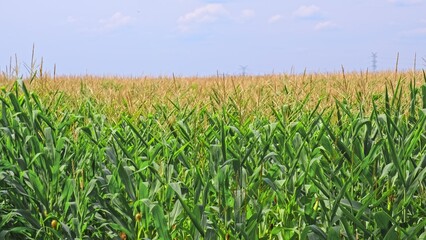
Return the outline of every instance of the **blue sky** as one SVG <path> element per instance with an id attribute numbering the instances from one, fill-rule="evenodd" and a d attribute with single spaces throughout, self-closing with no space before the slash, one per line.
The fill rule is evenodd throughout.
<path id="1" fill-rule="evenodd" d="M 342 64 L 347 71 L 372 69 L 371 52 L 377 52 L 377 70 L 393 69 L 399 52 L 399 68 L 412 68 L 415 54 L 417 55 L 417 68 L 426 67 L 426 14 L 426 0 L 373 0 L 334 1 L 328 0 L 306 1 L 293 1 L 271 0 L 264 1 L 244 0 L 229 1 L 225 0 L 161 0 L 153 1 L 131 0 L 83 0 L 65 1 L 47 0 L 33 1 L 13 0 L 0 3 L 0 70 L 4 71 L 12 56 L 17 55 L 21 69 L 31 61 L 31 51 L 34 43 L 38 61 L 43 56 L 45 69 L 52 71 L 55 63 L 59 74 L 138 75 L 212 75 L 217 73 L 240 74 L 244 65 L 248 74 L 259 74 L 301 72 L 305 69 L 312 72 L 329 72 L 340 71 Z"/>

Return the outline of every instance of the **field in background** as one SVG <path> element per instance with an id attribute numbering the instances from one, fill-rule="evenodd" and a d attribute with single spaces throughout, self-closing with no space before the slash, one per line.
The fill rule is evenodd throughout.
<path id="1" fill-rule="evenodd" d="M 134 78 L 84 76 L 54 76 L 35 74 L 35 78 L 15 81 L 1 75 L 0 156 L 0 238 L 15 239 L 283 239 L 421 239 L 426 237 L 426 79 L 424 72 L 394 72 L 245 76 Z"/>
<path id="2" fill-rule="evenodd" d="M 335 107 L 335 100 L 344 101 L 351 104 L 355 108 L 363 108 L 366 112 L 371 112 L 372 100 L 383 102 L 383 98 L 386 86 L 392 91 L 398 83 L 407 91 L 410 83 L 417 79 L 416 85 L 423 84 L 423 71 L 396 72 L 390 71 L 371 73 L 365 72 L 314 74 L 290 74 L 255 76 L 230 76 L 220 75 L 208 77 L 145 77 L 141 78 L 119 77 L 79 76 L 58 76 L 40 75 L 28 85 L 29 89 L 38 92 L 41 98 L 50 101 L 60 95 L 66 103 L 78 107 L 88 99 L 92 99 L 102 110 L 106 115 L 114 118 L 120 114 L 147 114 L 155 112 L 155 106 L 164 106 L 171 107 L 175 104 L 198 109 L 234 105 L 243 117 L 251 118 L 257 115 L 271 116 L 271 108 L 280 108 L 284 106 L 299 106 L 302 102 L 306 110 L 312 109 L 320 102 L 319 109 Z M 14 80 L 0 75 L 0 85 L 10 85 Z M 410 95 L 402 95 L 402 102 L 407 105 L 410 100 Z"/>

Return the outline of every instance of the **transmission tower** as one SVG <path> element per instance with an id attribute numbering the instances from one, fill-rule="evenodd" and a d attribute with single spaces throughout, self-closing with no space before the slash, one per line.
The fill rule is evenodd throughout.
<path id="1" fill-rule="evenodd" d="M 377 67 L 377 52 L 373 52 L 371 56 L 372 58 L 372 70 L 375 71 L 376 71 Z"/>
<path id="2" fill-rule="evenodd" d="M 245 76 L 246 75 L 246 71 L 248 66 L 246 65 L 240 65 L 240 68 L 242 72 L 242 76 Z"/>

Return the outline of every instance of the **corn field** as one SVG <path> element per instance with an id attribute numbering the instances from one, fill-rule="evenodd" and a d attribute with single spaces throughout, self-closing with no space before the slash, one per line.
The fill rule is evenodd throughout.
<path id="1" fill-rule="evenodd" d="M 165 102 L 155 101 L 155 96 L 145 97 L 135 105 L 137 96 L 101 100 L 96 91 L 91 93 L 85 81 L 74 81 L 81 97 L 73 97 L 73 92 L 54 88 L 52 80 L 16 81 L 4 85 L 0 93 L 1 108 L 0 131 L 0 239 L 370 239 L 426 239 L 426 74 L 400 78 L 390 84 L 382 84 L 380 92 L 368 93 L 369 88 L 347 95 L 352 83 L 343 81 L 336 91 L 315 94 L 315 88 L 308 84 L 297 85 L 290 91 L 306 91 L 291 95 L 286 87 L 259 83 L 250 85 L 250 97 L 243 85 L 232 85 L 223 90 L 221 85 L 204 90 L 193 82 L 189 83 L 190 94 L 184 98 L 170 96 Z M 170 81 L 171 91 L 179 91 L 181 81 Z M 116 91 L 104 89 L 110 97 Z"/>

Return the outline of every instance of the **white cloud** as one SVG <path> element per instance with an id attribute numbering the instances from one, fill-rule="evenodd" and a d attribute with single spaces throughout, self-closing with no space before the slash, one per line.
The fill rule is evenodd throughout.
<path id="1" fill-rule="evenodd" d="M 330 21 L 324 21 L 317 23 L 314 28 L 316 29 L 315 30 L 319 31 L 328 29 L 332 29 L 336 27 L 337 26 L 334 22 Z"/>
<path id="2" fill-rule="evenodd" d="M 426 28 L 417 28 L 419 29 L 414 29 L 412 32 L 415 34 L 422 35 L 426 35 Z"/>
<path id="3" fill-rule="evenodd" d="M 215 22 L 219 17 L 227 14 L 227 12 L 225 8 L 222 4 L 216 3 L 211 3 L 213 4 L 208 4 L 201 7 L 197 8 L 190 12 L 178 18 L 179 29 L 184 32 L 185 32 L 190 30 L 192 25 L 203 23 L 208 23 Z"/>
<path id="4" fill-rule="evenodd" d="M 130 22 L 131 24 L 131 17 L 129 16 L 127 16 L 120 12 L 116 12 L 110 17 L 106 19 L 100 19 L 98 23 L 102 26 L 98 29 L 103 31 L 108 30 L 112 30 L 128 25 Z"/>
<path id="5" fill-rule="evenodd" d="M 220 16 L 226 14 L 226 10 L 222 4 L 214 3 L 210 4 L 208 4 L 199 8 L 196 9 L 180 17 L 179 17 L 178 21 L 179 25 L 179 28 L 184 31 L 189 30 L 191 24 L 203 23 L 208 22 L 213 22 L 217 20 Z"/>
<path id="6" fill-rule="evenodd" d="M 401 31 L 402 36 L 410 37 L 413 36 L 421 36 L 426 35 L 426 27 L 422 27 L 424 28 L 417 28 L 402 32 Z"/>
<path id="7" fill-rule="evenodd" d="M 293 13 L 294 16 L 300 18 L 315 18 L 320 16 L 320 9 L 319 7 L 315 5 L 311 5 L 307 6 L 306 5 L 302 5 L 295 11 Z"/>
<path id="8" fill-rule="evenodd" d="M 76 23 L 78 20 L 76 17 L 72 16 L 68 16 L 67 18 L 67 22 L 73 24 L 71 23 Z"/>
<path id="9" fill-rule="evenodd" d="M 423 0 L 389 0 L 387 1 L 398 6 L 406 6 L 415 5 L 423 2 Z"/>
<path id="10" fill-rule="evenodd" d="M 268 19 L 268 23 L 274 23 L 282 19 L 283 17 L 282 15 L 278 14 L 273 16 L 272 16 Z"/>
<path id="11" fill-rule="evenodd" d="M 239 23 L 243 23 L 248 21 L 249 20 L 254 18 L 256 14 L 254 10 L 250 9 L 243 9 L 237 14 L 228 14 L 229 19 L 233 20 Z M 237 17 L 232 17 L 234 15 Z"/>
<path id="12" fill-rule="evenodd" d="M 241 16 L 243 19 L 247 19 L 251 18 L 255 16 L 255 11 L 251 9 L 243 9 L 241 12 Z"/>

